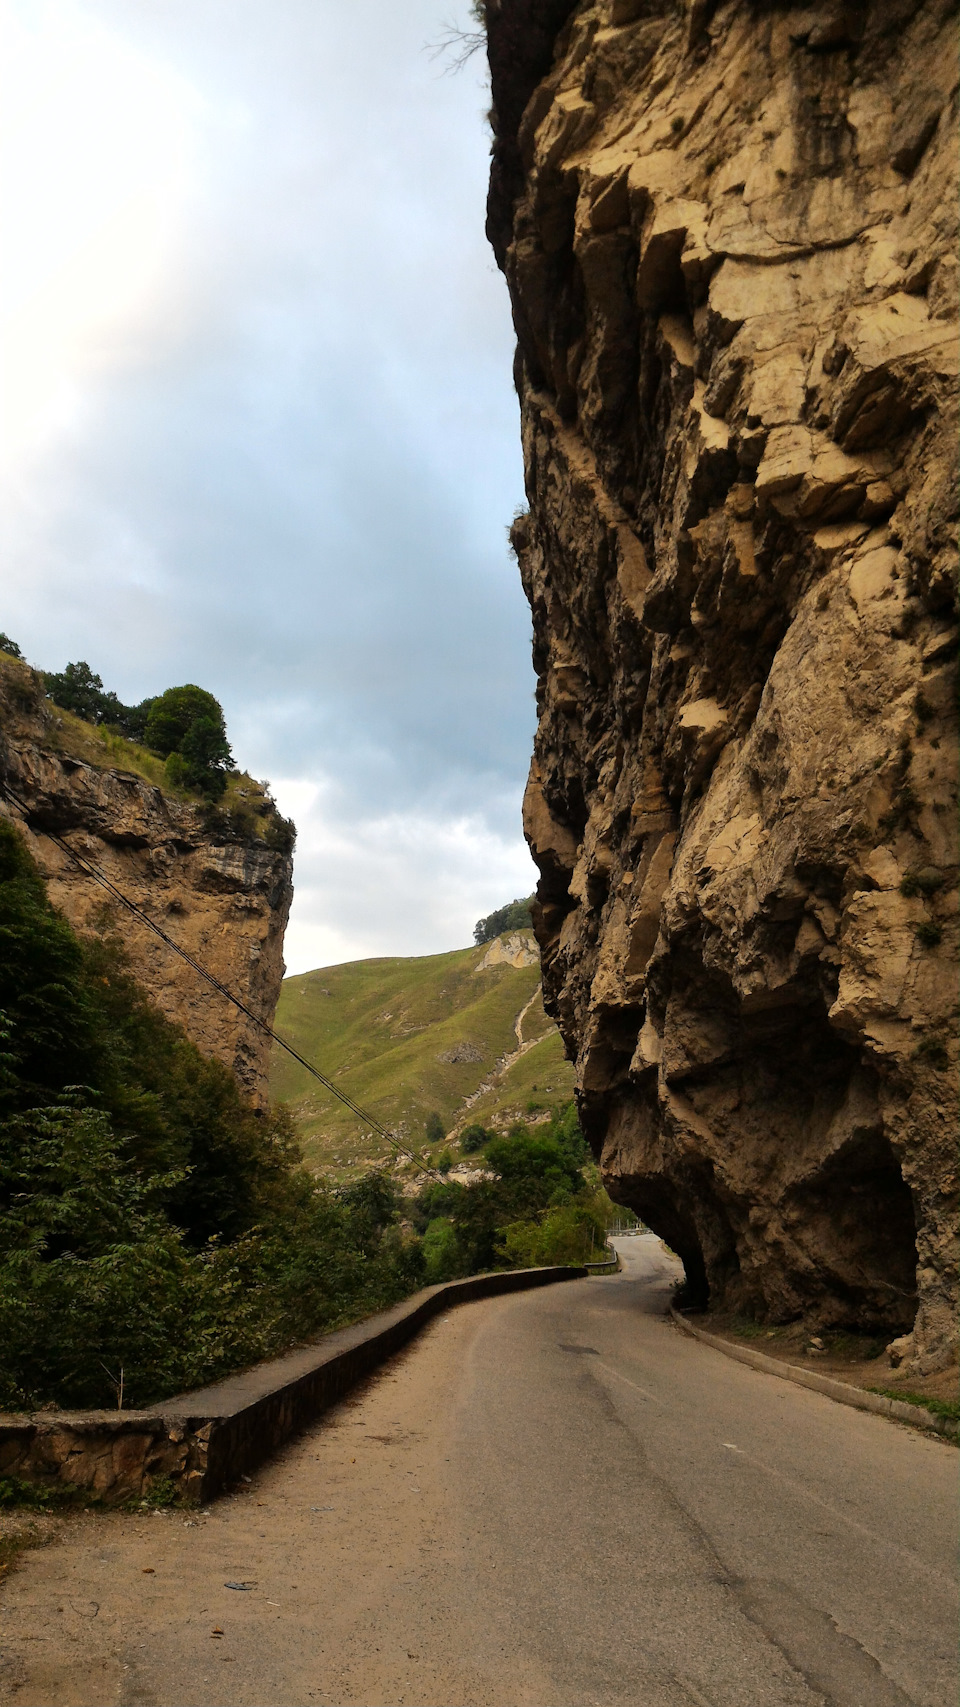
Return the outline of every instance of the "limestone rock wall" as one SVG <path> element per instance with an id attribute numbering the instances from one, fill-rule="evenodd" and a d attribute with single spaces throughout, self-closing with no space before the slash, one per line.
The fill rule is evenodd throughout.
<path id="1" fill-rule="evenodd" d="M 513 297 L 529 511 L 512 531 L 533 616 L 539 721 L 524 827 L 541 873 L 535 917 L 547 1002 L 576 1064 L 582 1117 L 612 1194 L 637 1210 L 682 1255 L 693 1295 L 762 1316 L 907 1333 L 916 1369 L 950 1360 L 956 1329 L 954 1018 L 956 1005 L 955 542 L 957 319 L 956 5 L 937 0 L 711 5 L 708 0 L 488 0 L 495 141 L 488 228 Z"/>
<path id="2" fill-rule="evenodd" d="M 47 884 L 50 897 L 80 933 L 115 932 L 122 937 L 132 972 L 166 1016 L 180 1023 L 197 1046 L 232 1069 L 254 1103 L 266 1103 L 270 1045 L 262 1033 L 74 864 L 41 832 L 53 830 L 91 861 L 186 950 L 242 999 L 258 1017 L 272 1023 L 284 974 L 283 939 L 292 896 L 292 855 L 262 836 L 232 830 L 227 813 L 218 831 L 203 806 L 183 801 L 134 773 L 78 756 L 77 743 L 62 732 L 65 723 L 44 700 L 38 678 L 24 667 L 7 662 L 0 669 L 0 780 L 8 782 L 29 807 L 29 822 L 0 798 L 0 811 L 22 830 Z"/>

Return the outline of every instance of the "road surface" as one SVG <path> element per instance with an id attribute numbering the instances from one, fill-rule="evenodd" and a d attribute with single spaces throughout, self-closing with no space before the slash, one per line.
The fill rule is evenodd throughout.
<path id="1" fill-rule="evenodd" d="M 623 1239 L 624 1273 L 466 1305 L 450 1313 L 244 1487 L 203 1514 L 86 1516 L 69 1522 L 55 1543 L 28 1556 L 0 1594 L 0 1700 L 38 1707 L 528 1707 L 956 1707 L 956 1449 L 751 1369 L 677 1333 L 663 1316 L 673 1271 L 656 1239 Z"/>

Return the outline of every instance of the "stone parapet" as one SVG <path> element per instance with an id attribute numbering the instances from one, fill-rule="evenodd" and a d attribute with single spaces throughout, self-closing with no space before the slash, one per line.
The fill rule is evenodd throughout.
<path id="1" fill-rule="evenodd" d="M 142 1412 L 45 1412 L 32 1415 L 0 1415 L 0 1478 L 17 1477 L 56 1491 L 82 1490 L 97 1502 L 117 1506 L 149 1498 L 159 1485 L 183 1503 L 197 1504 L 212 1498 L 261 1463 L 412 1338 L 435 1317 L 457 1304 L 585 1277 L 586 1268 L 573 1266 L 491 1273 L 424 1289 L 391 1309 L 206 1388 L 172 1398 Z"/>

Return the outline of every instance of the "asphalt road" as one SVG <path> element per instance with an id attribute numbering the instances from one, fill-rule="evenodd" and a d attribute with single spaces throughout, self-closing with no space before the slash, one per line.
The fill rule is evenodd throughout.
<path id="1" fill-rule="evenodd" d="M 67 1524 L 59 1541 L 28 1556 L 0 1597 L 0 1698 L 27 1707 L 393 1707 L 922 1707 L 956 1707 L 956 1453 L 951 1446 L 752 1370 L 678 1334 L 663 1317 L 672 1269 L 653 1238 L 622 1240 L 625 1273 L 467 1305 L 449 1314 L 245 1487 L 201 1518 L 92 1516 Z"/>

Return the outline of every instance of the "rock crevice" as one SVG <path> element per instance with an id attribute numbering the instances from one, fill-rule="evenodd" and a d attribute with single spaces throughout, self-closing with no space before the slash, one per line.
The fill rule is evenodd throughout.
<path id="1" fill-rule="evenodd" d="M 581 1114 L 612 1194 L 634 1207 L 683 1256 L 692 1295 L 767 1318 L 907 1333 L 918 1370 L 950 1358 L 955 1342 L 953 1091 L 957 871 L 954 682 L 956 643 L 956 6 L 940 0 L 867 0 L 855 6 L 606 0 L 538 9 L 533 0 L 502 0 L 488 9 L 495 143 L 490 222 L 513 300 L 528 504 L 512 535 L 533 616 L 539 723 L 523 821 L 541 876 L 535 913 L 547 1004 L 576 1063 Z M 539 34 L 518 119 L 519 64 L 505 50 L 535 14 Z"/>

